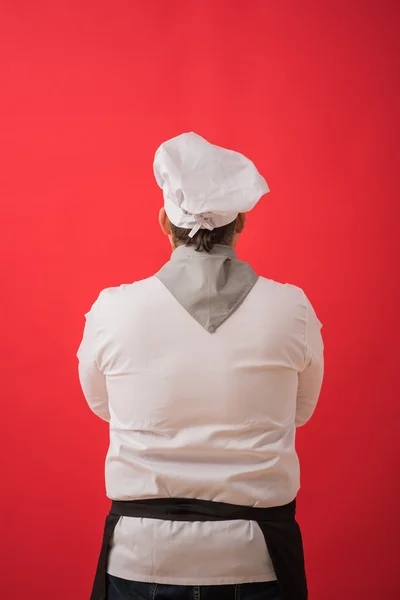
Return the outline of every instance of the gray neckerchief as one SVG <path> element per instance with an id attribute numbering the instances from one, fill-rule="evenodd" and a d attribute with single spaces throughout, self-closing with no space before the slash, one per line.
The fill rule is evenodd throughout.
<path id="1" fill-rule="evenodd" d="M 179 246 L 173 252 L 170 260 L 156 275 L 186 311 L 210 333 L 214 333 L 236 310 L 241 304 L 257 282 L 258 276 L 249 264 L 238 260 L 235 250 L 230 246 L 216 245 L 210 253 L 196 251 L 193 247 Z"/>

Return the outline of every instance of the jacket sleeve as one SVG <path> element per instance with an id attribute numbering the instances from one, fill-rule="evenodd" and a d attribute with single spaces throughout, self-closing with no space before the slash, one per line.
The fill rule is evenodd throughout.
<path id="1" fill-rule="evenodd" d="M 110 421 L 110 417 L 107 388 L 106 385 L 106 377 L 103 372 L 99 369 L 97 361 L 98 343 L 96 328 L 96 320 L 95 316 L 96 304 L 95 302 L 90 311 L 85 316 L 86 320 L 82 340 L 76 355 L 79 361 L 78 368 L 79 378 L 82 390 L 90 409 L 100 418 L 108 422 Z"/>
<path id="2" fill-rule="evenodd" d="M 322 385 L 324 370 L 324 346 L 321 331 L 322 324 L 318 319 L 314 310 L 307 297 L 305 295 L 306 307 L 305 346 L 305 366 L 303 370 L 298 376 L 298 388 L 296 408 L 296 416 L 295 423 L 297 428 L 304 425 L 312 416 L 316 407 Z"/>

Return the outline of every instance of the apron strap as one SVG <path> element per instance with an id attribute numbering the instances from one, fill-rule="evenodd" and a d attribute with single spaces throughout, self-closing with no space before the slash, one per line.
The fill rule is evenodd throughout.
<path id="1" fill-rule="evenodd" d="M 116 526 L 121 516 L 115 515 L 110 513 L 106 519 L 102 544 L 92 591 L 90 600 L 107 600 L 107 562 L 109 545 Z"/>
<path id="2" fill-rule="evenodd" d="M 304 559 L 304 555 L 302 539 L 300 528 L 296 520 L 294 519 L 290 521 L 272 522 L 257 521 L 262 532 L 268 549 L 277 579 L 277 582 L 280 589 L 282 600 L 308 600 L 308 591 Z"/>

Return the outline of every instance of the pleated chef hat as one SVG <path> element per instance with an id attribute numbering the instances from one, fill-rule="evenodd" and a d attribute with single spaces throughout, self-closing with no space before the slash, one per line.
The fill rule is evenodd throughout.
<path id="1" fill-rule="evenodd" d="M 175 226 L 192 230 L 189 237 L 193 237 L 201 228 L 210 230 L 229 224 L 237 218 L 238 214 L 250 211 L 264 194 L 269 193 L 269 187 L 252 162 L 240 153 L 213 145 L 200 136 L 192 132 L 183 134 L 163 143 L 156 152 L 154 163 L 154 172 L 157 183 L 162 188 L 166 212 L 169 219 Z"/>

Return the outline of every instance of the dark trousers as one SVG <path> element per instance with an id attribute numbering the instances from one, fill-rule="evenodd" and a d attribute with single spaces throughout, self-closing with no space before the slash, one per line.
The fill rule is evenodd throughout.
<path id="1" fill-rule="evenodd" d="M 281 600 L 281 596 L 279 590 L 277 582 L 272 582 L 215 586 L 179 586 L 144 583 L 129 581 L 108 575 L 108 581 L 107 600 Z"/>

